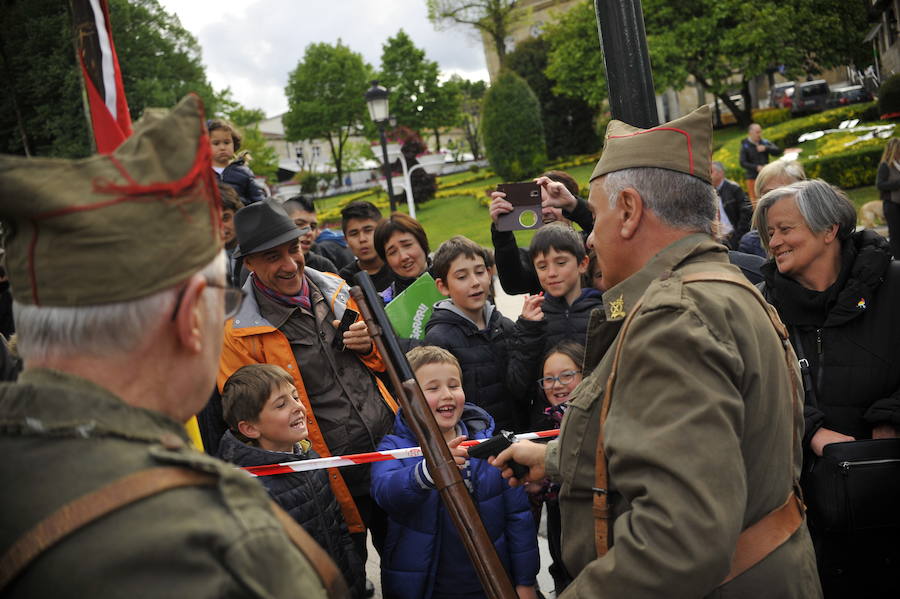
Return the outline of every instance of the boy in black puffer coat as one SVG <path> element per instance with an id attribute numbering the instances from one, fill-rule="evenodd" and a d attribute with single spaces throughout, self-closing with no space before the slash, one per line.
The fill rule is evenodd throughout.
<path id="1" fill-rule="evenodd" d="M 243 467 L 319 458 L 307 439 L 306 411 L 299 398 L 291 376 L 277 365 L 254 364 L 240 368 L 224 384 L 222 396 L 224 417 L 230 428 L 221 439 L 217 457 Z M 341 571 L 353 598 L 365 597 L 365 568 L 355 549 L 336 499 L 330 488 L 326 469 L 264 476 L 258 478 L 266 488 L 273 500 L 295 519 L 330 556 Z"/>
<path id="2" fill-rule="evenodd" d="M 496 424 L 497 430 L 519 430 L 527 421 L 527 415 L 513 395 L 508 382 L 519 379 L 526 374 L 515 343 L 517 336 L 515 323 L 505 317 L 488 301 L 492 274 L 486 265 L 485 249 L 465 237 L 457 236 L 441 244 L 434 256 L 433 270 L 438 291 L 450 297 L 435 304 L 433 313 L 426 326 L 424 344 L 442 347 L 452 353 L 460 363 L 464 389 L 468 400 L 490 413 Z"/>
<path id="3" fill-rule="evenodd" d="M 602 308 L 602 294 L 595 288 L 582 286 L 583 275 L 587 272 L 589 262 L 581 236 L 568 226 L 561 224 L 551 224 L 543 227 L 535 235 L 528 249 L 543 290 L 542 294 L 527 297 L 517 325 L 519 336 L 517 346 L 527 374 L 521 379 L 526 386 L 530 405 L 530 424 L 535 425 L 548 405 L 534 383 L 541 375 L 541 358 L 552 348 L 564 340 L 569 340 L 585 346 L 589 319 L 594 309 Z"/>

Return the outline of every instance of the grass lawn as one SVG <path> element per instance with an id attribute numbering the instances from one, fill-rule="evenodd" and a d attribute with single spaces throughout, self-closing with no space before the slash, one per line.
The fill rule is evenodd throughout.
<path id="1" fill-rule="evenodd" d="M 488 210 L 475 196 L 482 197 L 486 190 L 501 182 L 500 177 L 491 177 L 464 184 L 446 191 L 458 191 L 459 195 L 434 199 L 417 208 L 417 218 L 426 230 L 432 250 L 436 249 L 439 244 L 455 235 L 463 235 L 486 247 L 491 247 L 490 230 L 490 220 Z M 858 209 L 867 202 L 880 199 L 878 191 L 873 185 L 845 191 Z M 580 185 L 582 192 L 586 195 L 590 175 L 594 167 L 593 162 L 567 169 Z M 746 133 L 736 126 L 714 131 L 716 145 L 742 136 Z M 476 174 L 466 171 L 438 178 L 442 187 L 471 177 Z M 323 211 L 336 205 L 349 194 L 316 200 L 317 209 Z M 533 231 L 515 232 L 520 247 L 526 247 L 534 235 Z M 408 212 L 404 200 L 399 206 L 400 212 Z"/>

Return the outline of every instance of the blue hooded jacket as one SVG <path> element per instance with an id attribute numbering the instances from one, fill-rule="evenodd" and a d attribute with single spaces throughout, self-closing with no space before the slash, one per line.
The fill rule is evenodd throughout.
<path id="1" fill-rule="evenodd" d="M 423 457 L 377 462 L 372 465 L 372 497 L 389 515 L 388 531 L 381 556 L 382 582 L 384 595 L 393 599 L 429 599 L 433 595 L 438 578 L 448 586 L 457 584 L 461 593 L 464 587 L 480 586 L 475 570 L 466 556 L 457 532 L 450 521 L 438 492 L 422 473 Z M 536 528 L 525 491 L 521 488 L 510 488 L 497 469 L 480 459 L 469 459 L 469 472 L 464 475 L 487 531 L 514 585 L 534 585 L 539 566 Z M 459 424 L 463 434 L 470 439 L 489 438 L 493 432 L 493 420 L 487 412 L 472 404 L 466 403 Z M 394 433 L 385 437 L 377 449 L 384 450 L 415 446 L 419 443 L 406 423 L 401 410 L 396 417 Z M 441 550 L 446 542 L 461 550 L 462 559 L 442 559 Z"/>

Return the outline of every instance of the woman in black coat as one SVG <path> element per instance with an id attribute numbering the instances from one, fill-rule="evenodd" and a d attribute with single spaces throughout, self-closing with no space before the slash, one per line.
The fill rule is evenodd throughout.
<path id="1" fill-rule="evenodd" d="M 806 476 L 826 445 L 860 439 L 897 437 L 900 420 L 900 264 L 892 261 L 886 240 L 870 230 L 855 232 L 856 210 L 843 193 L 823 181 L 810 179 L 773 190 L 760 199 L 753 221 L 772 259 L 763 266 L 765 297 L 773 304 L 789 329 L 796 354 L 808 361 L 805 417 L 803 486 L 808 500 L 813 500 Z M 809 524 L 816 550 L 825 597 L 900 596 L 896 568 L 900 561 L 900 544 L 896 540 L 897 530 L 882 529 L 844 534 L 824 531 L 814 512 L 810 512 Z"/>

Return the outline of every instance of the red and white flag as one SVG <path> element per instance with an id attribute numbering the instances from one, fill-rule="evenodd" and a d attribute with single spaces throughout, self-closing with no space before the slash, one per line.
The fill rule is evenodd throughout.
<path id="1" fill-rule="evenodd" d="M 120 69 L 110 26 L 108 0 L 73 0 L 73 6 L 78 54 L 89 104 L 93 131 L 98 153 L 111 153 L 132 133 L 132 124 L 124 91 Z"/>

